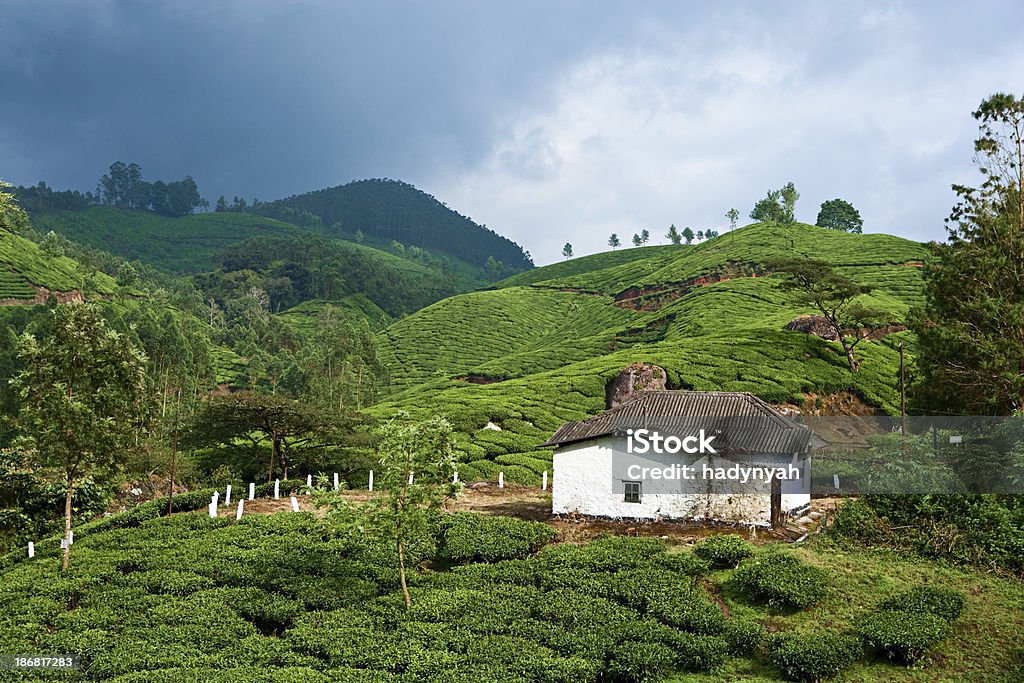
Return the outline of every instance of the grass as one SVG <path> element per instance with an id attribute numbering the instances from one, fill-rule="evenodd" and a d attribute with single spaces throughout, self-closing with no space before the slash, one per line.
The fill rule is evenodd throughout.
<path id="1" fill-rule="evenodd" d="M 733 616 L 755 619 L 773 630 L 813 633 L 823 629 L 846 631 L 884 599 L 917 584 L 951 588 L 967 593 L 967 609 L 953 625 L 952 635 L 918 665 L 912 668 L 880 661 L 861 662 L 839 676 L 836 681 L 864 683 L 881 680 L 897 682 L 1019 681 L 1024 674 L 1024 649 L 1018 643 L 1018 634 L 1024 626 L 1024 583 L 888 550 L 874 549 L 849 551 L 831 544 L 826 538 L 816 538 L 812 543 L 790 548 L 769 546 L 761 552 L 788 552 L 829 572 L 834 586 L 823 600 L 811 608 L 784 616 L 750 603 L 729 588 L 727 582 L 730 571 L 715 572 L 710 579 L 722 588 L 720 594 Z M 733 658 L 720 677 L 693 674 L 671 678 L 672 683 L 701 683 L 724 679 L 757 682 L 778 681 L 778 674 L 771 666 L 760 661 Z"/>

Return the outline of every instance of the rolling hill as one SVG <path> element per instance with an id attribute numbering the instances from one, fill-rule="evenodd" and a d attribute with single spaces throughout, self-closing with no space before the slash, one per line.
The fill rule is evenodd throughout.
<path id="1" fill-rule="evenodd" d="M 454 211 L 431 196 L 406 183 L 395 180 L 375 179 L 357 181 L 260 205 L 259 212 L 287 220 L 288 216 L 304 212 L 318 216 L 325 226 L 335 226 L 349 236 L 358 230 L 368 237 L 401 243 L 446 253 L 474 266 L 483 268 L 489 257 L 501 262 L 512 272 L 532 269 L 532 262 L 519 245 L 489 229 Z"/>
<path id="2" fill-rule="evenodd" d="M 78 295 L 82 298 L 92 298 L 98 296 L 107 296 L 115 292 L 117 288 L 114 279 L 102 273 L 90 274 L 71 258 L 46 254 L 36 243 L 0 228 L 0 300 L 9 303 L 36 301 L 45 303 L 48 293 L 53 293 L 59 299 Z"/>
<path id="3" fill-rule="evenodd" d="M 919 266 L 927 254 L 923 245 L 888 235 L 852 235 L 806 225 L 754 224 L 707 242 L 687 247 L 654 247 L 615 252 L 543 267 L 498 283 L 495 289 L 465 294 L 441 301 L 385 328 L 378 336 L 392 379 L 392 394 L 373 410 L 381 414 L 400 409 L 417 414 L 442 413 L 458 425 L 467 462 L 463 476 L 492 478 L 500 467 L 510 479 L 533 483 L 550 464 L 550 452 L 536 448 L 564 421 L 581 419 L 605 409 L 606 385 L 632 362 L 652 363 L 666 368 L 670 387 L 703 390 L 748 391 L 776 404 L 804 405 L 810 398 L 846 394 L 873 410 L 891 414 L 898 410 L 898 342 L 903 339 L 912 349 L 913 335 L 899 327 L 910 307 L 920 301 L 922 284 Z M 824 259 L 859 283 L 875 287 L 867 298 L 890 315 L 891 334 L 858 349 L 864 367 L 857 373 L 851 373 L 837 343 L 785 327 L 791 320 L 814 312 L 796 305 L 778 288 L 779 277 L 766 272 L 764 263 L 774 257 L 794 254 Z M 503 430 L 482 429 L 490 422 Z"/>

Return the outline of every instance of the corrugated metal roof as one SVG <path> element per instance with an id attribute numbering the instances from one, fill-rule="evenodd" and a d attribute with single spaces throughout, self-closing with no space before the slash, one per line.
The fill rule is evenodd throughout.
<path id="1" fill-rule="evenodd" d="M 627 429 L 647 428 L 665 434 L 690 434 L 702 429 L 709 434 L 717 434 L 716 445 L 725 447 L 725 452 L 737 453 L 788 454 L 804 452 L 827 444 L 807 427 L 790 420 L 764 401 L 749 393 L 743 392 L 652 391 L 640 393 L 623 405 L 580 422 L 565 423 L 543 446 L 559 446 L 615 434 L 624 434 Z"/>

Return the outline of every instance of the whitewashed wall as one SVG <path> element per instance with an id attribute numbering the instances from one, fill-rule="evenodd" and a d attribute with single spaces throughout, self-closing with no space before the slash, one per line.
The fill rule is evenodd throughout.
<path id="1" fill-rule="evenodd" d="M 735 522 L 766 526 L 770 524 L 770 483 L 760 481 L 752 493 L 717 493 L 715 484 L 710 485 L 702 479 L 678 482 L 678 493 L 643 493 L 639 504 L 624 502 L 623 479 L 613 480 L 613 437 L 604 437 L 558 448 L 553 457 L 552 513 L 557 514 L 575 513 L 601 517 L 647 519 L 664 518 Z M 809 494 L 795 493 L 800 483 L 783 481 L 782 511 L 807 504 L 811 500 Z M 685 463 L 700 468 L 705 462 L 712 467 L 729 467 L 735 461 L 713 456 L 698 459 L 690 457 Z M 679 455 L 649 455 L 645 458 L 667 465 L 680 461 Z M 759 461 L 770 466 L 780 466 L 790 461 L 765 457 Z M 809 474 L 809 465 L 803 468 L 804 475 Z"/>

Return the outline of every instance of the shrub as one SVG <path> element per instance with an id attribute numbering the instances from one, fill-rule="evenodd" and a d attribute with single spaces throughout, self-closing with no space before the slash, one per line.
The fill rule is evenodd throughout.
<path id="1" fill-rule="evenodd" d="M 755 548 L 753 544 L 738 536 L 729 534 L 712 536 L 704 539 L 695 544 L 693 551 L 697 556 L 706 560 L 716 567 L 722 568 L 729 567 L 735 567 L 743 560 L 753 555 Z"/>
<path id="2" fill-rule="evenodd" d="M 878 605 L 878 609 L 885 611 L 909 612 L 934 615 L 948 622 L 954 621 L 962 612 L 965 606 L 965 599 L 963 594 L 953 589 L 924 586 L 918 586 L 889 598 Z"/>
<path id="3" fill-rule="evenodd" d="M 742 656 L 749 655 L 757 651 L 765 640 L 765 631 L 761 625 L 753 621 L 733 618 L 726 621 L 722 631 L 722 636 L 728 644 L 728 653 L 734 656 Z"/>
<path id="4" fill-rule="evenodd" d="M 937 616 L 923 613 L 892 611 L 883 611 L 868 616 L 860 624 L 858 629 L 868 646 L 883 651 L 889 659 L 911 664 L 922 658 L 929 650 L 940 642 L 949 634 L 949 623 Z"/>
<path id="5" fill-rule="evenodd" d="M 770 658 L 773 664 L 778 667 L 786 680 L 812 682 L 835 676 L 844 669 L 850 666 L 862 656 L 863 648 L 859 639 L 853 636 L 824 632 L 808 635 L 792 633 L 774 637 L 770 650 Z"/>
<path id="6" fill-rule="evenodd" d="M 654 556 L 651 561 L 651 566 L 692 577 L 696 579 L 707 575 L 710 571 L 711 567 L 708 561 L 689 552 L 676 552 L 670 553 L 666 552 Z"/>
<path id="7" fill-rule="evenodd" d="M 438 557 L 453 562 L 495 562 L 514 559 L 524 559 L 552 540 L 556 533 L 554 529 L 542 523 L 526 521 L 511 517 L 487 516 L 470 513 L 452 513 L 442 517 L 440 524 L 439 546 Z"/>
<path id="8" fill-rule="evenodd" d="M 668 589 L 663 589 L 647 598 L 647 612 L 664 623 L 688 632 L 702 634 L 717 634 L 724 628 L 725 620 L 719 607 L 709 601 L 703 591 L 687 584 L 680 584 Z"/>
<path id="9" fill-rule="evenodd" d="M 832 524 L 829 529 L 829 534 L 864 543 L 876 541 L 883 535 L 885 528 L 884 522 L 868 504 L 862 500 L 857 499 L 845 500 L 839 507 Z"/>
<path id="10" fill-rule="evenodd" d="M 829 584 L 828 574 L 820 569 L 789 555 L 775 553 L 760 557 L 737 569 L 731 579 L 739 589 L 770 606 L 788 609 L 801 609 L 816 603 L 826 594 Z"/>
<path id="11" fill-rule="evenodd" d="M 665 644 L 673 651 L 673 660 L 677 668 L 693 672 L 713 672 L 719 669 L 725 661 L 728 651 L 729 645 L 727 641 L 721 637 L 688 633 L 674 632 Z"/>
<path id="12" fill-rule="evenodd" d="M 672 672 L 675 657 L 673 651 L 661 644 L 636 641 L 628 641 L 617 646 L 612 649 L 606 671 L 609 680 L 624 683 L 643 683 L 649 681 L 657 681 Z"/>

